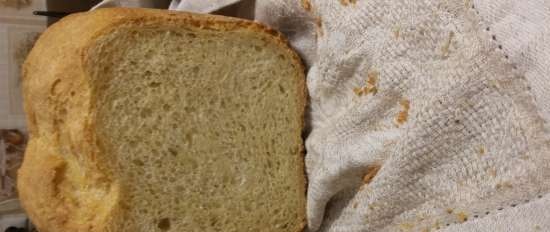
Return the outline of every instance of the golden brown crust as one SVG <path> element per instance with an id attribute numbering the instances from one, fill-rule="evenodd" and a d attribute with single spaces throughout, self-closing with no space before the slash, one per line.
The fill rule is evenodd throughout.
<path id="1" fill-rule="evenodd" d="M 89 78 L 85 69 L 86 51 L 95 39 L 115 29 L 122 24 L 139 25 L 152 25 L 159 22 L 165 25 L 186 26 L 200 30 L 217 30 L 222 31 L 247 30 L 280 47 L 296 67 L 299 84 L 300 101 L 299 118 L 302 128 L 304 124 L 304 114 L 307 98 L 303 65 L 299 57 L 288 45 L 287 41 L 277 32 L 262 25 L 249 21 L 227 17 L 147 9 L 110 8 L 71 15 L 56 23 L 43 33 L 28 57 L 23 68 L 23 92 L 30 138 L 23 165 L 19 172 L 18 188 L 22 204 L 32 220 L 42 232 L 91 231 L 117 231 L 109 226 L 116 218 L 120 207 L 117 203 L 119 192 L 119 185 L 110 175 L 96 138 L 94 119 L 94 101 Z M 304 173 L 304 183 L 302 187 L 304 192 L 304 207 L 299 216 L 303 221 L 300 231 L 305 227 L 305 197 L 306 181 Z M 301 144 L 301 155 L 303 155 L 303 144 Z"/>

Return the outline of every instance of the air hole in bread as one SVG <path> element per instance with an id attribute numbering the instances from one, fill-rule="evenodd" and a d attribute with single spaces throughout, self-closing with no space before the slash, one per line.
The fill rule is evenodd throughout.
<path id="1" fill-rule="evenodd" d="M 185 106 L 184 109 L 185 112 L 188 113 L 192 113 L 196 112 L 196 111 L 195 107 L 189 106 Z"/>
<path id="2" fill-rule="evenodd" d="M 277 86 L 279 87 L 279 91 L 283 94 L 287 93 L 286 92 L 285 88 L 280 84 Z"/>
<path id="3" fill-rule="evenodd" d="M 138 159 L 136 159 L 132 161 L 132 163 L 138 166 L 144 166 L 144 162 Z"/>
<path id="4" fill-rule="evenodd" d="M 264 49 L 262 47 L 255 45 L 254 48 L 257 52 L 260 52 Z"/>
<path id="5" fill-rule="evenodd" d="M 150 87 L 155 88 L 160 86 L 162 84 L 159 82 L 152 82 L 147 85 Z"/>
<path id="6" fill-rule="evenodd" d="M 160 230 L 165 231 L 169 230 L 171 225 L 170 224 L 170 219 L 166 218 L 162 218 L 164 219 L 160 219 L 157 225 L 157 226 Z"/>

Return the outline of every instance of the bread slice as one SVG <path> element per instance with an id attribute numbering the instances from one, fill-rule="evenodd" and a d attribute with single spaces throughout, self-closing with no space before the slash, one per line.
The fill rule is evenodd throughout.
<path id="1" fill-rule="evenodd" d="M 278 33 L 256 23 L 232 18 L 155 10 L 118 8 L 100 10 L 68 16 L 48 29 L 39 39 L 24 65 L 23 78 L 24 95 L 30 138 L 23 165 L 19 172 L 18 189 L 24 207 L 41 232 L 119 232 L 250 231 L 300 231 L 305 225 L 305 182 L 301 134 L 306 97 L 302 63 Z"/>

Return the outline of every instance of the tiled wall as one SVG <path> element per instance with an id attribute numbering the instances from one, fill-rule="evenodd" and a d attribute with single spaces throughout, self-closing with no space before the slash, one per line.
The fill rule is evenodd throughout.
<path id="1" fill-rule="evenodd" d="M 45 10 L 45 1 L 39 0 L 0 0 L 0 128 L 25 130 L 25 124 L 21 98 L 20 85 L 20 65 L 38 34 L 44 30 L 46 26 L 46 20 L 44 17 L 31 15 L 33 10 Z"/>

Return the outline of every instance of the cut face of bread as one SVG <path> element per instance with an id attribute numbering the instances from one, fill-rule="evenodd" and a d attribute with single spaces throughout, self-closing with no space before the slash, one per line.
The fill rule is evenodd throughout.
<path id="1" fill-rule="evenodd" d="M 191 231 L 298 231 L 303 228 L 305 217 L 305 180 L 303 166 L 301 133 L 305 100 L 303 69 L 297 57 L 276 34 L 257 24 L 235 19 L 151 10 L 107 9 L 70 17 L 53 26 L 42 36 L 26 62 L 24 73 L 25 104 L 31 137 L 23 166 L 19 174 L 18 186 L 23 204 L 34 222 L 44 231 L 130 231 L 134 232 Z M 74 41 L 61 43 L 55 39 L 62 36 L 68 39 L 72 35 L 80 37 Z"/>

